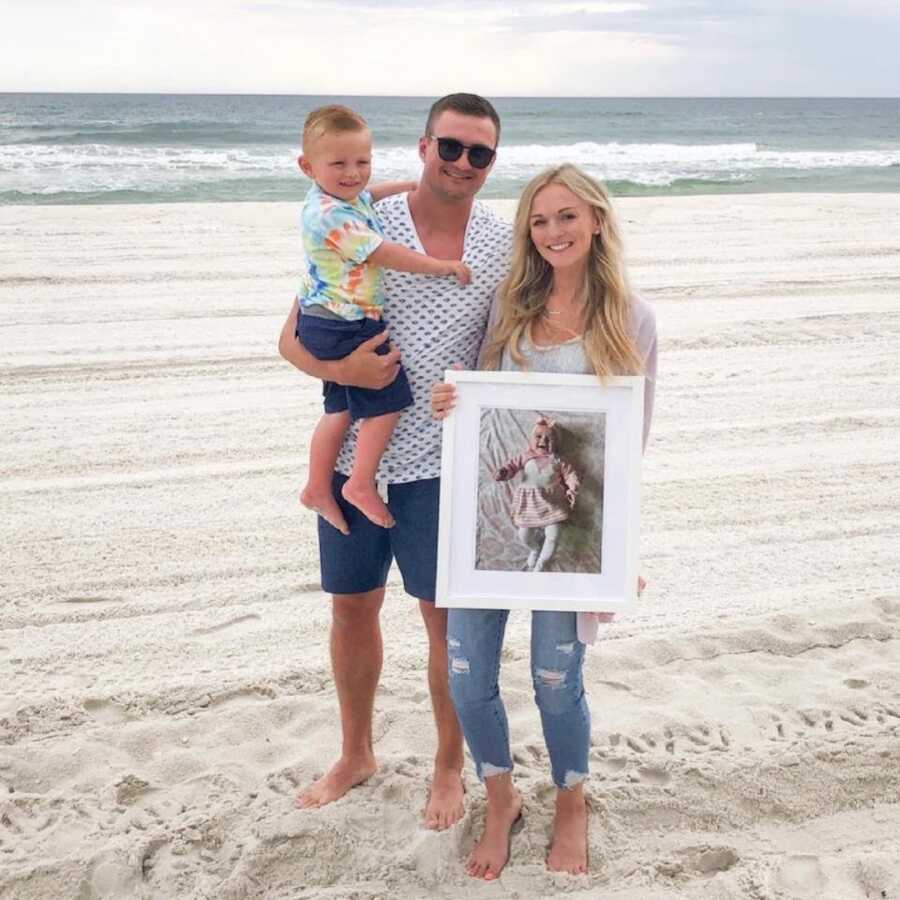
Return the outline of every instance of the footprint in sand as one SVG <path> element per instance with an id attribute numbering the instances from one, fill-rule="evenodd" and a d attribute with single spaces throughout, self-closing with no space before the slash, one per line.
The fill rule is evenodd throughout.
<path id="1" fill-rule="evenodd" d="M 628 748 L 637 753 L 643 754 L 647 752 L 651 749 L 651 746 L 636 738 L 632 737 L 626 737 L 625 743 Z"/>
<path id="2" fill-rule="evenodd" d="M 597 767 L 602 771 L 609 775 L 615 775 L 620 773 L 628 766 L 628 760 L 622 757 L 612 757 L 610 758 L 602 758 L 597 761 Z"/>
<path id="3" fill-rule="evenodd" d="M 867 898 L 888 898 L 900 896 L 900 878 L 897 873 L 895 857 L 879 854 L 871 858 L 858 860 L 854 867 L 854 873 L 855 879 Z"/>
<path id="4" fill-rule="evenodd" d="M 828 880 L 818 857 L 811 855 L 796 855 L 788 857 L 781 865 L 774 876 L 775 886 L 788 893 L 791 897 L 808 898 L 819 897 L 826 886 Z"/>
<path id="5" fill-rule="evenodd" d="M 539 745 L 534 743 L 524 745 L 524 749 L 531 755 L 533 761 L 541 761 L 544 757 L 546 753 L 545 749 Z"/>
<path id="6" fill-rule="evenodd" d="M 404 792 L 402 785 L 393 780 L 387 780 L 381 786 L 378 792 L 382 801 L 389 803 L 397 803 L 402 799 Z"/>
<path id="7" fill-rule="evenodd" d="M 61 819 L 59 810 L 49 808 L 42 802 L 32 798 L 14 796 L 0 800 L 0 846 L 4 845 L 4 834 L 12 835 L 13 844 L 22 844 L 32 838 L 38 837 L 40 833 L 59 826 Z M 78 800 L 71 802 L 67 811 L 69 820 L 74 817 L 70 814 L 74 811 L 83 818 L 87 817 Z"/>
<path id="8" fill-rule="evenodd" d="M 773 715 L 772 717 L 772 721 L 774 729 L 774 734 L 770 736 L 770 740 L 786 740 L 788 736 L 786 730 L 785 724 L 781 721 L 780 717 Z"/>
<path id="9" fill-rule="evenodd" d="M 873 604 L 878 608 L 885 619 L 892 621 L 900 619 L 900 597 L 894 596 L 878 598 Z"/>
<path id="10" fill-rule="evenodd" d="M 685 730 L 685 735 L 690 742 L 699 747 L 708 747 L 711 742 L 710 736 L 711 732 L 709 727 L 703 724 Z"/>
<path id="11" fill-rule="evenodd" d="M 639 767 L 638 774 L 641 780 L 649 784 L 656 786 L 665 786 L 671 781 L 671 777 L 668 772 L 661 768 L 655 767 Z"/>
<path id="12" fill-rule="evenodd" d="M 734 867 L 741 860 L 735 849 L 728 847 L 717 847 L 701 846 L 699 847 L 689 847 L 678 852 L 683 859 L 685 868 L 704 874 L 714 874 L 727 871 Z"/>
<path id="13" fill-rule="evenodd" d="M 664 735 L 666 740 L 665 749 L 668 753 L 673 754 L 675 751 L 675 738 L 673 730 L 669 727 L 664 728 Z"/>
<path id="14" fill-rule="evenodd" d="M 856 727 L 863 726 L 869 718 L 867 713 L 859 709 L 850 708 L 852 709 L 847 710 L 839 715 L 840 720 Z"/>
<path id="15" fill-rule="evenodd" d="M 720 752 L 729 750 L 733 741 L 728 729 L 721 725 L 701 723 L 695 725 L 687 726 L 676 725 L 663 727 L 662 735 L 644 732 L 639 736 L 630 736 L 614 733 L 609 736 L 609 744 L 615 748 L 622 742 L 633 752 L 643 754 L 657 751 L 660 744 L 668 754 L 676 754 L 678 741 L 682 741 L 682 748 L 692 753 L 703 752 Z"/>
<path id="16" fill-rule="evenodd" d="M 693 752 L 706 751 L 720 751 L 728 750 L 731 745 L 731 738 L 727 729 L 723 726 L 710 725 L 701 723 L 684 729 L 680 732 L 690 743 L 688 749 Z M 674 752 L 674 735 L 670 730 L 667 736 Z"/>
<path id="17" fill-rule="evenodd" d="M 128 718 L 126 711 L 120 706 L 108 700 L 88 698 L 83 703 L 83 708 L 96 720 L 105 724 L 117 724 L 126 721 Z"/>

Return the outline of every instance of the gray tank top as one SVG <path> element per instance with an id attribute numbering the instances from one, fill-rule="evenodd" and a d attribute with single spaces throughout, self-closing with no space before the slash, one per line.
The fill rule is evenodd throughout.
<path id="1" fill-rule="evenodd" d="M 579 374 L 593 374 L 593 369 L 587 359 L 581 338 L 576 337 L 562 343 L 551 345 L 536 345 L 527 337 L 520 342 L 520 350 L 525 360 L 527 370 L 537 372 Z M 504 349 L 500 363 L 500 369 L 504 371 L 517 371 L 521 369 L 511 358 L 508 351 Z"/>

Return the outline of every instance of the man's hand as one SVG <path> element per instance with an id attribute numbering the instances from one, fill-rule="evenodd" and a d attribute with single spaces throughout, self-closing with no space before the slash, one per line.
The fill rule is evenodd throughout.
<path id="1" fill-rule="evenodd" d="M 279 337 L 278 348 L 280 355 L 298 369 L 306 374 L 324 381 L 332 381 L 343 385 L 374 389 L 384 388 L 393 382 L 399 370 L 400 349 L 394 346 L 385 355 L 378 355 L 375 350 L 388 339 L 387 331 L 381 332 L 363 343 L 347 356 L 338 360 L 319 360 L 306 350 L 296 338 L 295 331 L 298 311 L 296 302 L 293 302 L 288 316 L 284 323 Z"/>
<path id="2" fill-rule="evenodd" d="M 394 345 L 386 354 L 380 355 L 375 352 L 388 338 L 388 332 L 384 331 L 367 340 L 346 357 L 340 361 L 340 372 L 337 380 L 340 384 L 371 389 L 383 389 L 394 381 L 400 369 L 400 349 Z"/>

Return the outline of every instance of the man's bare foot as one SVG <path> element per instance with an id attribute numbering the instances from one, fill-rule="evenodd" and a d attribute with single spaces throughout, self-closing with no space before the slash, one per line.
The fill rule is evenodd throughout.
<path id="1" fill-rule="evenodd" d="M 503 798 L 493 801 L 489 798 L 484 830 L 478 842 L 469 855 L 466 866 L 467 873 L 471 876 L 489 881 L 496 880 L 500 875 L 509 858 L 512 828 L 521 817 L 522 799 L 510 783 L 509 790 Z"/>
<path id="2" fill-rule="evenodd" d="M 460 773 L 453 769 L 435 769 L 426 805 L 423 814 L 426 828 L 434 830 L 445 830 L 461 819 L 464 814 L 464 790 Z"/>
<path id="3" fill-rule="evenodd" d="M 356 760 L 339 759 L 326 774 L 298 794 L 295 800 L 295 806 L 302 809 L 317 808 L 333 802 L 341 797 L 354 787 L 366 781 L 378 769 L 374 757 L 369 757 Z"/>
<path id="4" fill-rule="evenodd" d="M 586 874 L 588 870 L 588 815 L 583 791 L 580 787 L 573 790 L 561 790 L 557 792 L 556 808 L 550 849 L 546 864 L 549 871 L 564 872 L 575 875 Z"/>
<path id="5" fill-rule="evenodd" d="M 302 505 L 318 514 L 336 529 L 346 536 L 350 534 L 349 528 L 337 502 L 329 489 L 325 490 L 315 490 L 308 485 L 300 492 L 300 501 Z"/>
<path id="6" fill-rule="evenodd" d="M 390 528 L 394 526 L 395 522 L 390 512 L 378 493 L 374 483 L 368 482 L 355 482 L 352 477 L 342 487 L 342 495 L 346 501 L 356 507 L 371 521 L 375 524 L 385 528 Z"/>

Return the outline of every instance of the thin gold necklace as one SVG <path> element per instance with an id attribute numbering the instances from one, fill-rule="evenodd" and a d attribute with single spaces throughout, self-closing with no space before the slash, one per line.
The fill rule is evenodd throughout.
<path id="1" fill-rule="evenodd" d="M 541 313 L 547 316 L 559 316 L 564 313 L 564 309 L 551 309 L 545 304 L 545 305 Z M 574 293 L 571 298 L 571 302 L 573 306 L 576 305 L 576 296 Z"/>
<path id="2" fill-rule="evenodd" d="M 568 334 L 573 337 L 579 337 L 580 332 L 572 328 L 553 321 L 547 318 L 546 322 L 546 326 L 556 333 Z"/>

